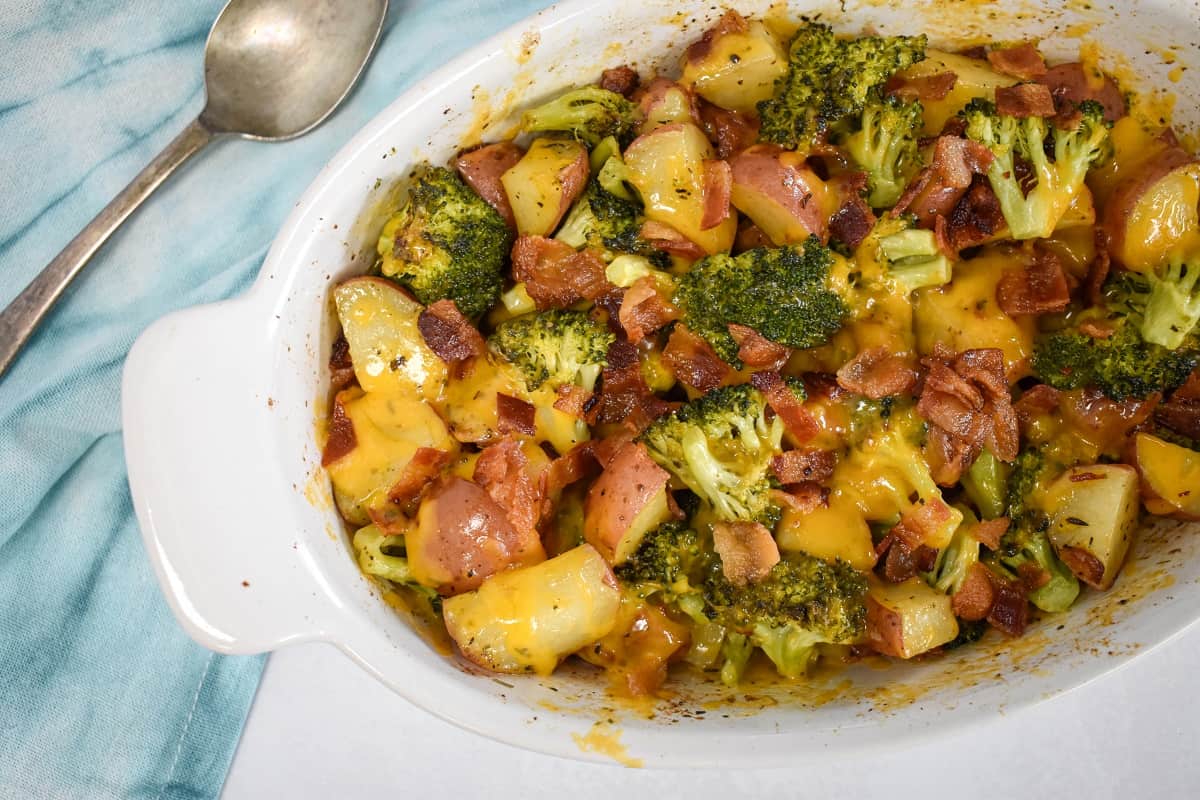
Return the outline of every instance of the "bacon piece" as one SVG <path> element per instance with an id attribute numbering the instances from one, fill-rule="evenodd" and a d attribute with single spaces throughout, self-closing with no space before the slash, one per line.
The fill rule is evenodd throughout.
<path id="1" fill-rule="evenodd" d="M 923 169 L 909 182 L 891 214 L 895 217 L 907 212 L 914 213 L 923 227 L 933 227 L 935 215 L 947 215 L 964 196 L 975 174 L 985 174 L 993 159 L 991 151 L 985 146 L 975 141 L 951 136 L 939 136 L 935 142 L 931 164 Z"/>
<path id="2" fill-rule="evenodd" d="M 345 411 L 343 395 L 339 393 L 335 399 L 329 423 L 327 440 L 323 449 L 321 464 L 327 466 L 353 451 L 357 446 L 357 439 L 353 423 Z"/>
<path id="3" fill-rule="evenodd" d="M 838 385 L 851 392 L 873 399 L 877 399 L 908 392 L 916 385 L 918 374 L 909 355 L 890 352 L 887 348 L 880 346 L 865 350 L 841 367 L 837 373 Z"/>
<path id="4" fill-rule="evenodd" d="M 333 344 L 329 361 L 330 379 L 330 387 L 333 391 L 337 391 L 348 385 L 355 379 L 355 375 L 348 342 L 343 334 L 339 333 L 338 337 Z"/>
<path id="5" fill-rule="evenodd" d="M 1013 637 L 1022 635 L 1028 623 L 1029 610 L 1026 596 L 1019 584 L 997 578 L 992 576 L 995 598 L 986 618 L 990 625 Z"/>
<path id="6" fill-rule="evenodd" d="M 1018 418 L 1020 428 L 1027 431 L 1036 418 L 1050 413 L 1058 408 L 1061 393 L 1053 387 L 1043 384 L 1037 384 L 1025 391 L 1013 406 Z"/>
<path id="7" fill-rule="evenodd" d="M 444 299 L 435 302 L 422 311 L 418 318 L 418 329 L 430 349 L 449 365 L 484 354 L 486 348 L 485 342 L 476 328 L 459 311 L 453 300 Z"/>
<path id="8" fill-rule="evenodd" d="M 994 69 L 1002 73 L 1024 80 L 1030 80 L 1045 76 L 1047 72 L 1047 67 L 1044 59 L 1037 47 L 1032 43 L 1027 42 L 1017 46 L 997 49 L 987 52 L 987 59 Z"/>
<path id="9" fill-rule="evenodd" d="M 887 95 L 894 96 L 906 102 L 917 100 L 922 102 L 937 101 L 944 99 L 956 85 L 958 76 L 952 70 L 923 76 L 911 77 L 892 76 L 885 85 L 885 91 Z"/>
<path id="10" fill-rule="evenodd" d="M 931 497 L 927 502 L 914 505 L 903 513 L 899 522 L 889 531 L 892 537 L 901 541 L 911 550 L 916 551 L 921 545 L 927 545 L 938 538 L 951 517 L 951 509 L 945 502 Z"/>
<path id="11" fill-rule="evenodd" d="M 1019 447 L 1018 425 L 1005 378 L 1003 355 L 999 349 L 991 348 L 964 351 L 955 357 L 939 346 L 931 357 L 921 360 L 929 369 L 917 408 L 930 427 L 930 451 L 937 462 L 933 477 L 942 485 L 953 485 L 986 445 L 1002 461 L 1011 461 L 1016 458 Z"/>
<path id="12" fill-rule="evenodd" d="M 643 276 L 625 291 L 617 316 L 620 325 L 630 342 L 636 343 L 655 331 L 680 318 L 680 312 L 659 290 L 657 282 L 650 276 Z"/>
<path id="13" fill-rule="evenodd" d="M 956 256 L 961 250 L 979 245 L 989 240 L 1007 225 L 998 200 L 986 177 L 982 175 L 976 175 L 966 193 L 954 207 L 947 218 L 945 235 L 949 251 L 948 255 Z"/>
<path id="14" fill-rule="evenodd" d="M 706 391 L 717 387 L 729 376 L 731 369 L 716 353 L 707 341 L 688 330 L 682 325 L 676 325 L 672 332 L 662 353 L 663 360 L 679 381 L 697 390 Z"/>
<path id="15" fill-rule="evenodd" d="M 607 363 L 602 374 L 601 388 L 596 401 L 589 413 L 589 424 L 602 423 L 624 423 L 636 431 L 640 431 L 653 420 L 673 409 L 674 405 L 656 396 L 648 387 L 643 376 L 637 347 L 629 342 L 617 340 L 608 348 Z"/>
<path id="16" fill-rule="evenodd" d="M 994 551 L 999 549 L 1001 537 L 1006 533 L 1010 525 L 1010 520 L 1006 517 L 999 517 L 995 519 L 982 521 L 974 525 L 970 530 L 973 537 L 983 545 Z"/>
<path id="17" fill-rule="evenodd" d="M 1084 320 L 1079 325 L 1079 331 L 1088 336 L 1095 339 L 1109 339 L 1116 331 L 1116 326 L 1115 322 L 1108 320 Z"/>
<path id="18" fill-rule="evenodd" d="M 901 539 L 890 539 L 883 560 L 883 577 L 889 582 L 900 583 L 913 577 L 919 572 L 927 572 L 936 565 L 937 550 L 921 544 L 911 547 Z"/>
<path id="19" fill-rule="evenodd" d="M 876 217 L 873 211 L 860 195 L 855 194 L 846 198 L 830 218 L 828 225 L 832 238 L 842 242 L 851 248 L 857 248 L 875 225 Z"/>
<path id="20" fill-rule="evenodd" d="M 531 436 L 536 434 L 535 417 L 535 407 L 526 401 L 501 393 L 497 393 L 497 428 L 500 433 L 520 433 Z"/>
<path id="21" fill-rule="evenodd" d="M 1194 370 L 1183 384 L 1170 395 L 1170 401 L 1193 400 L 1200 400 L 1200 368 Z"/>
<path id="22" fill-rule="evenodd" d="M 1109 238 L 1101 225 L 1097 226 L 1094 233 L 1095 249 L 1095 256 L 1089 267 L 1087 276 L 1084 286 L 1084 296 L 1090 306 L 1100 306 L 1104 304 L 1103 287 L 1111 269 L 1111 258 L 1109 246 Z"/>
<path id="23" fill-rule="evenodd" d="M 515 280 L 524 282 L 526 290 L 540 310 L 551 308 L 566 308 L 582 300 L 592 300 L 604 292 L 609 285 L 605 276 L 605 262 L 590 249 L 579 251 L 560 241 L 539 236 L 520 236 L 512 247 L 512 271 Z"/>
<path id="24" fill-rule="evenodd" d="M 1054 102 L 1060 113 L 1069 113 L 1085 100 L 1094 100 L 1103 106 L 1105 119 L 1113 122 L 1127 114 L 1124 95 L 1115 82 L 1109 77 L 1092 68 L 1085 68 L 1079 61 L 1052 66 L 1037 82 L 1048 86 Z"/>
<path id="25" fill-rule="evenodd" d="M 802 444 L 813 438 L 819 431 L 819 425 L 790 387 L 786 384 L 778 372 L 764 371 L 754 373 L 751 377 L 751 384 L 763 392 L 768 405 L 774 413 L 781 418 L 787 431 L 797 443 Z"/>
<path id="26" fill-rule="evenodd" d="M 828 481 L 832 477 L 837 458 L 835 452 L 828 450 L 789 450 L 771 458 L 771 470 L 783 485 L 811 482 L 820 483 Z"/>
<path id="27" fill-rule="evenodd" d="M 778 369 L 787 360 L 791 353 L 790 348 L 767 339 L 752 328 L 735 323 L 728 323 L 727 328 L 738 347 L 738 358 L 747 366 L 754 368 Z"/>
<path id="28" fill-rule="evenodd" d="M 780 560 L 780 551 L 771 533 L 762 523 L 739 521 L 735 522 L 717 522 L 712 525 L 713 547 L 720 557 L 722 570 L 726 578 L 735 586 L 743 586 L 763 580 Z"/>
<path id="29" fill-rule="evenodd" d="M 1151 418 L 1161 398 L 1157 393 L 1144 399 L 1128 398 L 1121 402 L 1112 400 L 1096 389 L 1082 389 L 1062 393 L 1058 413 L 1065 424 L 1099 448 L 1100 452 L 1121 452 L 1134 432 Z"/>
<path id="30" fill-rule="evenodd" d="M 488 144 L 461 154 L 455 162 L 456 169 L 467 184 L 502 216 L 511 229 L 515 229 L 515 218 L 505 191 L 500 179 L 503 174 L 520 160 L 525 153 L 521 148 L 509 141 Z"/>
<path id="31" fill-rule="evenodd" d="M 499 505 L 504 509 L 509 520 L 518 531 L 528 531 L 535 528 L 540 517 L 545 497 L 544 486 L 545 479 L 540 476 L 536 479 L 531 475 L 529 461 L 519 442 L 512 437 L 506 437 L 484 448 L 477 459 L 472 478 Z"/>
<path id="32" fill-rule="evenodd" d="M 705 250 L 669 225 L 652 220 L 648 220 L 643 223 L 638 235 L 654 248 L 672 255 L 694 260 L 708 255 Z"/>
<path id="33" fill-rule="evenodd" d="M 1179 399 L 1173 398 L 1168 402 L 1163 403 L 1155 410 L 1154 419 L 1160 425 L 1176 433 L 1200 441 L 1200 401 L 1193 399 Z"/>
<path id="34" fill-rule="evenodd" d="M 728 159 L 750 146 L 757 141 L 760 124 L 758 117 L 751 113 L 741 113 L 725 109 L 700 99 L 698 103 L 701 124 L 705 132 L 715 145 L 719 158 Z"/>
<path id="35" fill-rule="evenodd" d="M 1031 265 L 1021 269 L 1005 270 L 997 285 L 996 294 L 997 303 L 1008 316 L 1034 315 L 1062 311 L 1070 304 L 1069 288 L 1061 261 L 1055 254 L 1044 250 L 1038 250 Z"/>
<path id="36" fill-rule="evenodd" d="M 594 395 L 582 387 L 572 384 L 565 384 L 555 389 L 556 399 L 553 404 L 554 408 L 582 419 L 585 415 L 585 407 Z"/>
<path id="37" fill-rule="evenodd" d="M 617 93 L 629 99 L 640 83 L 638 73 L 631 67 L 627 65 L 622 65 L 617 67 L 604 70 L 598 82 L 600 88 Z"/>
<path id="38" fill-rule="evenodd" d="M 729 163 L 723 160 L 708 159 L 703 161 L 703 181 L 702 185 L 703 207 L 700 225 L 701 230 L 708 230 L 719 225 L 727 219 L 731 212 L 730 199 L 732 187 L 732 173 Z"/>
<path id="39" fill-rule="evenodd" d="M 787 485 L 786 489 L 771 489 L 769 495 L 780 505 L 785 505 L 801 514 L 807 514 L 819 508 L 828 507 L 829 489 L 815 482 L 806 481 L 800 483 Z"/>
<path id="40" fill-rule="evenodd" d="M 1057 113 L 1049 88 L 1040 83 L 1026 83 L 1008 87 L 1000 87 L 995 90 L 997 113 L 1018 118 L 1037 117 L 1051 117 Z"/>
<path id="41" fill-rule="evenodd" d="M 977 562 L 969 566 L 965 578 L 957 591 L 952 596 L 952 610 L 956 617 L 969 621 L 985 620 L 991 611 L 996 598 L 996 591 L 990 576 L 990 571 L 983 565 Z"/>
<path id="42" fill-rule="evenodd" d="M 587 441 L 579 444 L 553 460 L 545 473 L 544 490 L 547 504 L 543 511 L 543 515 L 553 510 L 552 501 L 564 488 L 577 482 L 595 476 L 601 470 L 601 463 L 596 455 L 596 441 Z"/>
<path id="43" fill-rule="evenodd" d="M 433 448 L 419 447 L 401 472 L 399 477 L 388 491 L 388 500 L 397 505 L 404 505 L 417 498 L 428 484 L 434 480 L 452 459 L 451 453 Z"/>

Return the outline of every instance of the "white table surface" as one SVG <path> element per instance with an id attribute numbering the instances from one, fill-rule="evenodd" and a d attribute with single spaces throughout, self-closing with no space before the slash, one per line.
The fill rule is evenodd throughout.
<path id="1" fill-rule="evenodd" d="M 832 759 L 819 767 L 801 769 L 688 771 L 635 770 L 578 762 L 531 753 L 470 734 L 417 709 L 365 674 L 333 647 L 317 644 L 296 646 L 271 656 L 225 787 L 225 798 L 287 797 L 292 798 L 358 797 L 441 798 L 605 798 L 777 798 L 938 797 L 1034 800 L 1038 798 L 1200 798 L 1200 695 L 1196 680 L 1200 659 L 1200 626 L 1133 661 L 1129 666 L 1069 693 L 924 746 L 903 747 L 884 757 Z"/>

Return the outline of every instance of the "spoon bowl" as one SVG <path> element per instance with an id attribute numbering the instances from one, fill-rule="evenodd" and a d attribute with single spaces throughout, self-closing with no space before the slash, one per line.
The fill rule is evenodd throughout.
<path id="1" fill-rule="evenodd" d="M 357 0 L 351 4 L 340 0 L 233 0 L 222 11 L 209 34 L 205 54 L 207 105 L 199 118 L 213 133 L 231 133 L 262 140 L 283 140 L 304 134 L 327 118 L 353 87 L 366 64 L 381 31 L 387 5 L 386 0 Z"/>

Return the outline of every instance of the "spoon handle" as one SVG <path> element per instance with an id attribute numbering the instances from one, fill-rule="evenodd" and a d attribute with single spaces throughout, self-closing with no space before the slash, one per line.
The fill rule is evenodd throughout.
<path id="1" fill-rule="evenodd" d="M 109 203 L 33 280 L 0 314 L 0 377 L 4 374 L 23 346 L 70 282 L 116 230 L 164 180 L 186 160 L 205 146 L 213 137 L 213 132 L 197 118 L 180 134 Z"/>

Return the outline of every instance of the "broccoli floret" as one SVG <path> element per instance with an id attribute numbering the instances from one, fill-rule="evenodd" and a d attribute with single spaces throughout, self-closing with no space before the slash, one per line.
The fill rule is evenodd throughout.
<path id="1" fill-rule="evenodd" d="M 614 573 L 624 583 L 633 587 L 643 596 L 658 595 L 664 602 L 673 603 L 685 597 L 699 594 L 701 587 L 692 583 L 700 579 L 707 553 L 699 535 L 685 523 L 670 520 L 645 536 L 636 551 L 624 562 L 614 568 Z"/>
<path id="2" fill-rule="evenodd" d="M 799 28 L 789 47 L 789 71 L 777 84 L 774 97 L 757 104 L 761 120 L 760 140 L 794 148 L 827 130 L 847 116 L 860 112 L 875 92 L 895 72 L 923 60 L 925 56 L 926 37 L 862 37 L 854 39 L 839 39 L 827 25 L 809 22 Z"/>
<path id="3" fill-rule="evenodd" d="M 620 140 L 629 139 L 639 123 L 641 116 L 636 105 L 617 93 L 595 86 L 584 86 L 566 92 L 554 99 L 525 113 L 522 119 L 522 130 L 527 133 L 558 132 L 568 133 L 592 147 L 611 135 Z"/>
<path id="4" fill-rule="evenodd" d="M 575 248 L 591 247 L 605 252 L 610 259 L 613 253 L 623 253 L 644 257 L 657 267 L 666 268 L 670 262 L 668 254 L 654 247 L 640 236 L 640 232 L 644 218 L 639 207 L 604 190 L 594 179 L 568 213 L 569 214 L 554 237 Z"/>
<path id="5" fill-rule="evenodd" d="M 1026 446 L 1018 455 L 1012 466 L 1006 481 L 1005 502 L 1006 514 L 1014 524 L 1037 524 L 1037 520 L 1029 520 L 1030 515 L 1040 515 L 1037 506 L 1037 493 L 1064 470 L 1056 463 L 1048 459 L 1044 449 L 1036 446 Z"/>
<path id="6" fill-rule="evenodd" d="M 445 168 L 425 167 L 415 176 L 407 204 L 386 223 L 378 243 L 381 273 L 408 287 L 419 301 L 427 305 L 442 299 L 452 299 L 462 314 L 473 319 L 478 318 L 494 304 L 502 288 L 502 274 L 511 243 L 511 233 L 504 220 L 489 204 L 463 183 L 455 173 Z"/>
<path id="7" fill-rule="evenodd" d="M 740 682 L 754 649 L 754 645 L 748 636 L 740 633 L 730 632 L 726 636 L 721 646 L 721 652 L 723 660 L 720 676 L 722 683 L 732 688 L 737 686 Z"/>
<path id="8" fill-rule="evenodd" d="M 990 450 L 984 449 L 963 476 L 961 482 L 967 496 L 985 519 L 994 519 L 1003 515 L 1006 508 L 1007 483 L 1010 469 L 1008 465 L 993 455 Z"/>
<path id="9" fill-rule="evenodd" d="M 860 130 L 846 137 L 841 146 L 868 175 L 868 201 L 873 208 L 891 207 L 896 204 L 906 183 L 919 165 L 918 136 L 923 124 L 923 106 L 918 102 L 903 102 L 893 96 L 884 100 L 872 99 L 863 110 Z"/>
<path id="10" fill-rule="evenodd" d="M 865 576 L 844 561 L 829 562 L 805 553 L 793 553 L 775 565 L 762 581 L 737 588 L 725 581 L 721 573 L 714 571 L 707 587 L 706 595 L 717 619 L 735 635 L 746 636 L 752 644 L 762 649 L 783 677 L 800 678 L 809 670 L 818 655 L 817 644 L 843 644 L 858 641 L 865 631 L 866 613 L 864 601 L 867 586 Z"/>
<path id="11" fill-rule="evenodd" d="M 740 368 L 737 345 L 727 328 L 729 322 L 746 325 L 772 341 L 795 348 L 808 348 L 822 344 L 840 328 L 849 311 L 847 305 L 831 286 L 830 275 L 835 256 L 813 236 L 803 245 L 753 249 L 735 256 L 719 254 L 698 260 L 681 279 L 673 301 L 682 311 L 683 321 L 691 331 L 704 338 L 724 360 Z"/>
<path id="12" fill-rule="evenodd" d="M 908 221 L 885 219 L 879 223 L 878 247 L 887 271 L 887 276 L 906 292 L 910 293 L 922 288 L 941 286 L 949 282 L 952 276 L 952 262 L 940 249 L 933 231 L 912 227 Z"/>
<path id="13" fill-rule="evenodd" d="M 990 567 L 1011 580 L 1028 582 L 1031 576 L 1043 575 L 1045 582 L 1028 593 L 1028 600 L 1043 611 L 1053 613 L 1067 610 L 1079 595 L 1080 587 L 1077 578 L 1057 556 L 1044 530 L 1031 528 L 1028 524 L 1018 524 L 1008 530 L 1001 539 L 999 551 L 989 556 L 988 563 Z"/>
<path id="14" fill-rule="evenodd" d="M 1080 116 L 1075 126 L 1065 130 L 1039 117 L 1018 118 L 999 114 L 994 104 L 982 99 L 976 99 L 960 112 L 966 123 L 966 136 L 989 147 L 994 157 L 987 174 L 1012 237 L 1019 240 L 1050 236 L 1082 186 L 1089 167 L 1106 156 L 1109 148 L 1108 129 L 1102 106 L 1093 101 L 1086 101 L 1079 106 Z M 1016 155 L 1025 160 L 1031 169 L 1035 184 L 1026 193 L 1015 167 Z M 1052 136 L 1053 160 L 1046 153 L 1047 134 Z"/>
<path id="15" fill-rule="evenodd" d="M 1173 350 L 1182 346 L 1200 322 L 1200 264 L 1190 264 L 1178 257 L 1173 257 L 1160 273 L 1146 276 L 1149 286 L 1143 313 L 1141 329 L 1142 337 L 1146 342 Z"/>
<path id="16" fill-rule="evenodd" d="M 652 423 L 639 437 L 655 461 L 668 470 L 709 505 L 721 520 L 756 520 L 772 528 L 778 521 L 781 511 L 770 499 L 771 482 L 768 473 L 771 458 L 781 451 L 783 424 L 778 415 L 767 421 L 765 397 L 750 384 L 717 388 Z M 793 391 L 803 391 L 793 384 Z"/>
<path id="17" fill-rule="evenodd" d="M 940 592 L 952 595 L 959 590 L 966 578 L 971 566 L 979 561 L 981 544 L 970 531 L 972 525 L 977 524 L 977 520 L 969 512 L 964 514 L 964 521 L 959 526 L 947 546 L 939 550 L 934 569 L 924 575 L 927 582 Z"/>
<path id="18" fill-rule="evenodd" d="M 548 383 L 553 388 L 572 383 L 593 392 L 597 380 L 607 361 L 607 350 L 616 337 L 602 325 L 580 311 L 552 309 L 519 317 L 500 324 L 489 339 L 489 344 L 523 372 L 528 390 L 533 391 Z"/>

